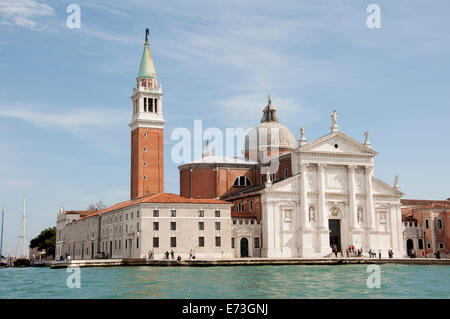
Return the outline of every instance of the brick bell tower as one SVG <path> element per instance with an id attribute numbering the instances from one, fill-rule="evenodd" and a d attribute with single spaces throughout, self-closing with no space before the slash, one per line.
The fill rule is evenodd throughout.
<path id="1" fill-rule="evenodd" d="M 158 81 L 154 65 L 149 46 L 148 38 L 149 32 L 147 27 L 146 32 L 144 49 L 137 78 L 137 87 L 133 88 L 132 101 L 132 120 L 129 125 L 131 129 L 131 199 L 150 193 L 157 193 L 164 192 L 163 139 L 163 131 L 165 120 L 163 119 L 162 104 L 162 88 Z"/>

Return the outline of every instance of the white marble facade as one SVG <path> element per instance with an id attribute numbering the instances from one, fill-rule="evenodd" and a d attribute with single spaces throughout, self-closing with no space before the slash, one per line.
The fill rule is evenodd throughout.
<path id="1" fill-rule="evenodd" d="M 392 249 L 395 257 L 403 257 L 405 253 L 402 233 L 403 229 L 401 218 L 400 199 L 403 194 L 398 189 L 381 181 L 374 176 L 374 158 L 377 153 L 371 149 L 367 131 L 364 145 L 340 132 L 334 120 L 330 133 L 310 143 L 303 142 L 300 146 L 292 151 L 292 166 L 293 176 L 275 184 L 268 183 L 261 193 L 262 209 L 262 233 L 263 243 L 261 253 L 261 257 L 278 258 L 301 257 L 313 258 L 329 256 L 332 252 L 330 245 L 330 235 L 344 251 L 350 245 L 367 253 L 369 249 L 382 252 L 382 256 L 387 257 L 388 250 Z"/>

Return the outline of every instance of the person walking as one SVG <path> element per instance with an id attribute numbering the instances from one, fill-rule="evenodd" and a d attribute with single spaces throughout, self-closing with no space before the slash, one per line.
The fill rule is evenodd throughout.
<path id="1" fill-rule="evenodd" d="M 381 249 L 379 249 L 379 259 L 381 259 Z"/>
<path id="2" fill-rule="evenodd" d="M 171 254 L 171 258 L 174 259 L 174 253 L 173 248 L 170 253 Z"/>

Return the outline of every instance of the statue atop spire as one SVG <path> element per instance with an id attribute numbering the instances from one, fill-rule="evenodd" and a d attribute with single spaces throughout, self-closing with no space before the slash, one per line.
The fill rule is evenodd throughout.
<path id="1" fill-rule="evenodd" d="M 144 49 L 137 77 L 137 79 L 144 79 L 149 78 L 156 79 L 156 73 L 153 60 L 151 54 L 148 41 L 149 33 L 149 28 L 146 28 L 145 33 L 145 42 Z"/>
<path id="2" fill-rule="evenodd" d="M 276 114 L 276 110 L 274 106 L 273 107 L 271 97 L 272 96 L 268 95 L 268 100 L 267 105 L 264 109 L 263 112 L 263 116 L 261 120 L 261 123 L 266 122 L 278 122 L 278 120 Z"/>

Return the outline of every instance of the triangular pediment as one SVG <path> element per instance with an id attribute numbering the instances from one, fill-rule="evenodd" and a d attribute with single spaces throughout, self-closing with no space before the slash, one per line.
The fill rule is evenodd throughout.
<path id="1" fill-rule="evenodd" d="M 290 192 L 288 193 L 295 192 L 299 192 L 299 182 L 300 174 L 294 176 L 292 176 L 276 183 L 275 183 L 268 187 L 266 187 L 266 191 L 271 192 Z"/>
<path id="2" fill-rule="evenodd" d="M 404 195 L 405 194 L 396 188 L 382 181 L 375 177 L 372 177 L 373 190 L 373 194 L 375 195 L 394 196 L 400 196 L 400 197 Z"/>
<path id="3" fill-rule="evenodd" d="M 337 131 L 324 136 L 310 143 L 304 145 L 297 149 L 302 153 L 317 153 L 340 154 L 346 154 L 368 156 L 374 157 L 377 153 L 377 152 L 368 147 L 352 138 L 339 131 Z"/>

